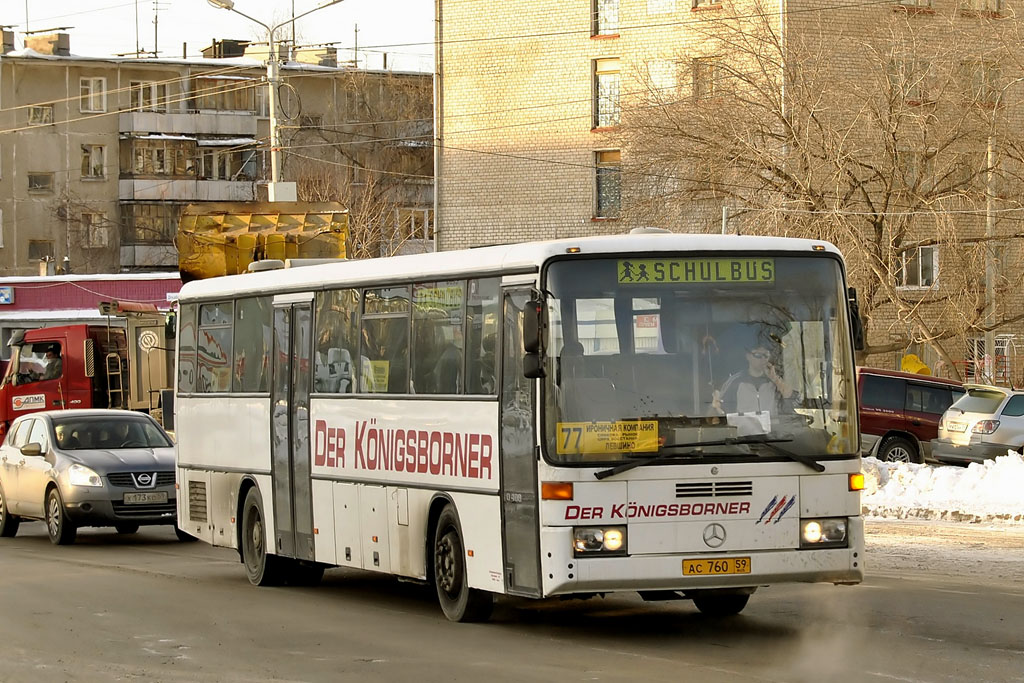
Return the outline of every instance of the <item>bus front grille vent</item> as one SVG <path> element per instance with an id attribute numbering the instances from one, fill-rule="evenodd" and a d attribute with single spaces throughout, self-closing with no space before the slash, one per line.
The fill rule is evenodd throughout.
<path id="1" fill-rule="evenodd" d="M 188 488 L 188 513 L 190 521 L 204 522 L 208 522 L 207 496 L 206 483 L 202 481 L 189 481 Z"/>
<path id="2" fill-rule="evenodd" d="M 711 482 L 678 482 L 675 486 L 676 498 L 736 497 L 752 496 L 753 490 L 752 481 L 738 481 L 726 482 L 715 481 Z"/>

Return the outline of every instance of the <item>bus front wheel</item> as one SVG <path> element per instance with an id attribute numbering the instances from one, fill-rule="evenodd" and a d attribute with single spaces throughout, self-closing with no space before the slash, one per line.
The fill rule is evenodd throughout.
<path id="1" fill-rule="evenodd" d="M 751 594 L 745 592 L 741 593 L 707 590 L 705 591 L 695 591 L 688 593 L 697 609 L 703 614 L 714 617 L 732 616 L 740 613 L 745 607 Z"/>
<path id="2" fill-rule="evenodd" d="M 273 586 L 282 584 L 283 575 L 281 558 L 266 552 L 266 529 L 261 497 L 257 488 L 253 487 L 247 493 L 243 509 L 242 522 L 242 556 L 248 579 L 255 586 Z"/>
<path id="3" fill-rule="evenodd" d="M 442 512 L 438 520 L 434 536 L 433 553 L 434 581 L 440 605 L 446 617 L 451 621 L 460 622 L 487 621 L 494 605 L 491 593 L 469 587 L 464 548 L 458 516 L 450 504 Z"/>

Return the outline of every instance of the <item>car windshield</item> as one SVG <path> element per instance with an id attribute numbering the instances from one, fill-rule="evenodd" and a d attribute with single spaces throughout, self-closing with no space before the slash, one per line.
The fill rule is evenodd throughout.
<path id="1" fill-rule="evenodd" d="M 998 391 L 986 389 L 970 389 L 952 404 L 951 408 L 964 412 L 988 414 L 995 414 L 1002 402 L 1007 396 L 1003 393 Z"/>
<path id="2" fill-rule="evenodd" d="M 152 422 L 144 417 L 127 416 L 93 417 L 59 418 L 53 420 L 57 447 L 63 450 L 74 450 L 97 449 L 112 450 L 130 448 L 164 448 L 172 445 L 162 430 Z"/>
<path id="3" fill-rule="evenodd" d="M 682 458 L 740 459 L 781 455 L 765 442 L 772 440 L 799 457 L 851 456 L 856 450 L 855 386 L 846 303 L 839 261 L 834 259 L 775 255 L 757 256 L 614 258 L 556 261 L 547 268 L 548 331 L 544 393 L 545 454 L 556 463 L 610 463 L 669 454 L 658 462 Z"/>

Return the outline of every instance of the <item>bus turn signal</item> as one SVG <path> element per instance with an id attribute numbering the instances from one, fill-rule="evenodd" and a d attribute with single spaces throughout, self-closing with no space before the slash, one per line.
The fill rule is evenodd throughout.
<path id="1" fill-rule="evenodd" d="M 541 488 L 542 496 L 542 500 L 573 500 L 573 483 L 569 482 L 543 482 Z"/>

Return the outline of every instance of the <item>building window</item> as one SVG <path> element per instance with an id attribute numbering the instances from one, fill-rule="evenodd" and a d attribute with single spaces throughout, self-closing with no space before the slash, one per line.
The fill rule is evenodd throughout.
<path id="1" fill-rule="evenodd" d="M 31 126 L 49 125 L 53 123 L 53 105 L 40 105 L 30 107 L 28 124 Z"/>
<path id="2" fill-rule="evenodd" d="M 195 175 L 196 142 L 192 140 L 154 139 L 140 139 L 131 140 L 132 171 L 136 175 L 168 175 L 190 177 Z"/>
<path id="3" fill-rule="evenodd" d="M 253 86 L 254 93 L 255 110 L 258 116 L 263 117 L 269 117 L 268 86 L 264 86 L 262 83 L 258 85 Z"/>
<path id="4" fill-rule="evenodd" d="M 997 14 L 1001 12 L 1003 8 L 1003 4 L 1002 0 L 962 0 L 961 7 L 965 14 Z"/>
<path id="5" fill-rule="evenodd" d="M 38 193 L 52 193 L 54 184 L 54 173 L 38 173 L 28 172 L 28 191 Z"/>
<path id="6" fill-rule="evenodd" d="M 51 240 L 29 240 L 28 245 L 28 257 L 29 261 L 54 260 L 54 242 Z"/>
<path id="7" fill-rule="evenodd" d="M 206 180 L 225 180 L 248 181 L 259 179 L 261 167 L 261 160 L 257 150 L 237 150 L 223 151 L 206 148 L 201 150 L 200 157 L 199 178 Z"/>
<path id="8" fill-rule="evenodd" d="M 400 240 L 433 240 L 434 236 L 433 215 L 433 209 L 417 208 L 398 208 L 396 212 L 396 231 Z"/>
<path id="9" fill-rule="evenodd" d="M 659 15 L 674 12 L 676 8 L 676 0 L 647 0 L 647 9 L 648 15 Z"/>
<path id="10" fill-rule="evenodd" d="M 167 111 L 167 84 L 144 81 L 130 81 L 130 106 L 133 111 Z"/>
<path id="11" fill-rule="evenodd" d="M 694 58 L 692 64 L 693 95 L 695 99 L 704 99 L 715 96 L 721 87 L 718 81 L 721 73 L 717 59 L 708 57 Z"/>
<path id="12" fill-rule="evenodd" d="M 705 7 L 721 7 L 721 0 L 692 0 L 692 8 Z"/>
<path id="13" fill-rule="evenodd" d="M 913 55 L 896 55 L 889 64 L 888 75 L 892 91 L 899 94 L 908 104 L 918 104 L 929 101 L 928 79 L 931 67 L 930 63 Z"/>
<path id="14" fill-rule="evenodd" d="M 101 179 L 105 177 L 105 146 L 85 144 L 81 146 L 82 153 L 81 168 L 82 179 Z"/>
<path id="15" fill-rule="evenodd" d="M 592 31 L 593 35 L 617 35 L 619 27 L 619 0 L 593 0 L 593 22 Z"/>
<path id="16" fill-rule="evenodd" d="M 81 213 L 80 223 L 82 230 L 82 246 L 86 248 L 104 248 L 108 246 L 108 226 L 106 214 L 97 212 Z"/>
<path id="17" fill-rule="evenodd" d="M 80 78 L 80 111 L 85 113 L 94 112 L 106 112 L 106 91 L 105 78 Z"/>
<path id="18" fill-rule="evenodd" d="M 994 106 L 1000 94 L 1000 84 L 1002 79 L 1001 68 L 997 63 L 976 60 L 961 63 L 961 67 L 965 88 L 965 95 L 969 103 L 984 106 Z"/>
<path id="19" fill-rule="evenodd" d="M 255 97 L 252 79 L 240 77 L 199 77 L 193 80 L 193 99 L 195 108 L 201 110 L 228 111 L 255 111 Z"/>
<path id="20" fill-rule="evenodd" d="M 122 227 L 121 242 L 132 244 L 168 244 L 173 242 L 177 227 L 181 206 L 175 204 L 153 203 L 122 204 Z"/>
<path id="21" fill-rule="evenodd" d="M 902 6 L 909 7 L 931 7 L 932 3 L 931 0 L 897 0 L 897 4 Z"/>
<path id="22" fill-rule="evenodd" d="M 617 150 L 595 152 L 596 204 L 596 218 L 618 218 L 621 210 L 621 152 Z"/>
<path id="23" fill-rule="evenodd" d="M 907 288 L 918 288 L 925 289 L 937 287 L 937 281 L 939 262 L 939 251 L 937 246 L 928 246 L 911 250 L 904 253 L 902 259 L 902 265 L 897 281 L 897 286 Z"/>
<path id="24" fill-rule="evenodd" d="M 594 127 L 600 128 L 617 126 L 620 122 L 620 66 L 618 57 L 594 60 Z"/>

